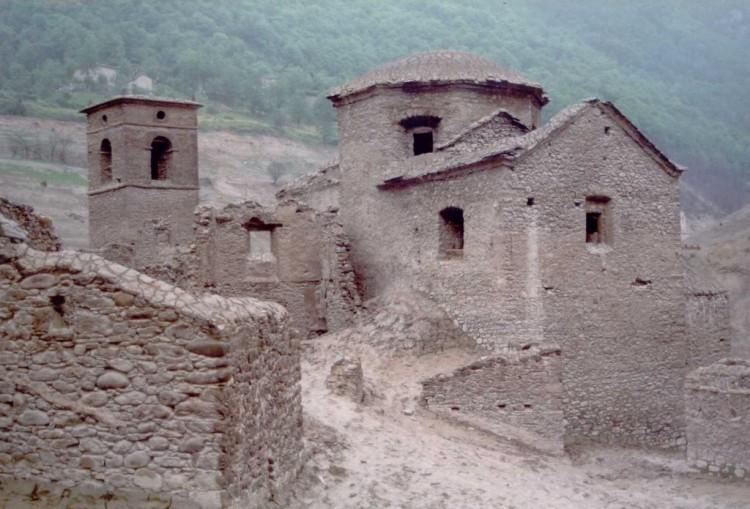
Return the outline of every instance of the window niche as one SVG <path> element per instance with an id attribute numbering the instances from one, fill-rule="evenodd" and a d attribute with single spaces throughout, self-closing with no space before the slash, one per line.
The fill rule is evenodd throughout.
<path id="1" fill-rule="evenodd" d="M 586 216 L 585 222 L 586 236 L 586 243 L 594 245 L 599 244 L 611 244 L 612 240 L 612 234 L 610 198 L 605 196 L 598 195 L 586 197 L 586 204 L 585 208 Z"/>
<path id="2" fill-rule="evenodd" d="M 439 213 L 440 220 L 438 257 L 441 259 L 459 259 L 463 257 L 464 239 L 464 215 L 462 209 L 455 207 L 447 207 Z"/>
<path id="3" fill-rule="evenodd" d="M 433 152 L 437 129 L 441 119 L 439 117 L 423 115 L 421 116 L 413 116 L 403 119 L 400 123 L 410 138 L 411 150 L 414 156 Z"/>
<path id="4" fill-rule="evenodd" d="M 172 152 L 172 145 L 169 139 L 161 136 L 154 138 L 151 144 L 151 180 L 166 180 L 168 177 L 171 164 Z"/>
<path id="5" fill-rule="evenodd" d="M 243 228 L 245 232 L 246 258 L 249 277 L 254 280 L 266 280 L 275 278 L 277 261 L 274 251 L 273 240 L 273 226 L 265 224 L 256 218 L 254 218 L 244 224 Z"/>
<path id="6" fill-rule="evenodd" d="M 100 184 L 106 184 L 112 181 L 113 174 L 112 173 L 112 151 L 111 142 L 106 138 L 102 140 L 100 147 L 99 157 L 100 167 Z"/>

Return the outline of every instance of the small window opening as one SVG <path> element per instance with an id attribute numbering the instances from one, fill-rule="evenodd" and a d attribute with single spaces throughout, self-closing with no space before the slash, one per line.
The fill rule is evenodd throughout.
<path id="1" fill-rule="evenodd" d="M 496 406 L 500 409 L 505 409 L 507 406 L 507 404 L 503 403 L 499 404 Z"/>
<path id="2" fill-rule="evenodd" d="M 152 141 L 151 148 L 151 176 L 152 180 L 166 180 L 168 176 L 168 172 L 172 154 L 172 146 L 170 141 L 166 138 L 161 136 L 156 138 Z"/>
<path id="3" fill-rule="evenodd" d="M 112 178 L 112 151 L 111 142 L 107 139 L 103 139 L 100 146 L 100 180 L 102 184 L 111 182 Z"/>
<path id="4" fill-rule="evenodd" d="M 605 125 L 604 130 L 605 135 L 609 135 L 610 133 L 611 128 L 610 126 L 606 126 Z"/>
<path id="5" fill-rule="evenodd" d="M 602 214 L 599 212 L 588 212 L 586 215 L 586 242 L 593 243 L 601 243 L 601 219 Z"/>
<path id="6" fill-rule="evenodd" d="M 419 155 L 433 152 L 435 140 L 436 131 L 441 120 L 439 117 L 427 115 L 418 115 L 405 118 L 400 121 L 400 125 L 412 136 L 412 150 L 414 155 Z"/>
<path id="7" fill-rule="evenodd" d="M 524 404 L 524 409 L 532 409 L 532 405 L 530 404 Z"/>
<path id="8" fill-rule="evenodd" d="M 253 260 L 264 261 L 274 261 L 274 257 L 272 251 L 272 247 L 271 230 L 250 230 L 248 233 L 248 257 Z"/>
<path id="9" fill-rule="evenodd" d="M 441 258 L 459 258 L 463 256 L 464 238 L 464 215 L 462 209 L 454 207 L 449 207 L 442 210 L 439 215 L 441 220 L 439 236 L 439 254 Z"/>
<path id="10" fill-rule="evenodd" d="M 247 233 L 247 251 L 249 260 L 259 262 L 275 262 L 275 257 L 273 250 L 272 227 L 263 223 L 262 221 L 254 217 L 248 221 L 243 225 Z"/>
<path id="11" fill-rule="evenodd" d="M 534 205 L 535 201 L 534 202 L 534 197 L 528 197 L 527 199 L 527 203 L 525 204 L 530 207 Z"/>
<path id="12" fill-rule="evenodd" d="M 105 114 L 101 116 L 102 123 L 106 124 L 108 121 L 108 116 Z"/>
<path id="13" fill-rule="evenodd" d="M 459 411 L 460 409 L 460 407 L 458 406 L 452 406 L 449 408 L 453 411 Z"/>
<path id="14" fill-rule="evenodd" d="M 611 242 L 611 228 L 608 222 L 611 220 L 609 207 L 610 199 L 604 196 L 590 196 L 586 198 L 586 218 L 585 222 L 586 234 L 586 243 L 599 244 Z"/>
<path id="15" fill-rule="evenodd" d="M 160 110 L 161 111 L 158 111 L 156 115 L 157 119 L 162 120 L 163 120 L 166 118 L 166 114 L 164 111 Z"/>
<path id="16" fill-rule="evenodd" d="M 418 155 L 433 152 L 433 131 L 428 131 L 426 132 L 414 132 L 413 137 L 413 149 L 414 155 Z"/>

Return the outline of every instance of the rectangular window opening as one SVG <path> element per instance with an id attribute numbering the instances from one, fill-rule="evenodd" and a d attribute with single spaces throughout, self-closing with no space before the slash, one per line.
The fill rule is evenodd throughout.
<path id="1" fill-rule="evenodd" d="M 432 130 L 427 132 L 414 132 L 413 137 L 414 142 L 413 145 L 414 155 L 418 155 L 426 153 L 430 153 L 434 151 L 433 140 L 433 134 Z"/>
<path id="2" fill-rule="evenodd" d="M 599 212 L 588 212 L 586 215 L 586 243 L 599 243 L 602 241 L 601 228 L 601 224 L 602 214 Z"/>

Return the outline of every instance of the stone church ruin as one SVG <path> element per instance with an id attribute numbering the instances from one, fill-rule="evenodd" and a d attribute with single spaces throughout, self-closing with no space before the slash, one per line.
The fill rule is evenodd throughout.
<path id="1" fill-rule="evenodd" d="M 451 50 L 417 54 L 385 65 L 330 91 L 338 119 L 339 160 L 282 188 L 273 207 L 247 202 L 218 209 L 198 204 L 197 102 L 135 96 L 117 97 L 86 108 L 89 162 L 90 253 L 61 252 L 49 238 L 40 246 L 7 232 L 28 225 L 5 211 L 0 268 L 3 385 L 0 473 L 54 482 L 96 483 L 109 489 L 140 489 L 179 499 L 200 497 L 208 507 L 233 507 L 274 497 L 290 485 L 303 462 L 299 340 L 331 333 L 394 355 L 437 355 L 455 347 L 471 353 L 470 363 L 422 380 L 421 410 L 492 432 L 512 430 L 517 439 L 558 455 L 568 446 L 596 443 L 684 450 L 699 468 L 744 477 L 750 446 L 738 436 L 750 426 L 745 361 L 727 360 L 731 336 L 726 293 L 690 270 L 681 257 L 679 185 L 681 170 L 611 103 L 592 98 L 566 108 L 542 124 L 542 110 L 548 99 L 541 85 L 483 58 Z M 365 399 L 360 379 L 368 367 L 349 360 L 354 369 L 335 368 L 332 385 Z M 419 307 L 431 311 L 413 326 L 400 319 Z"/>

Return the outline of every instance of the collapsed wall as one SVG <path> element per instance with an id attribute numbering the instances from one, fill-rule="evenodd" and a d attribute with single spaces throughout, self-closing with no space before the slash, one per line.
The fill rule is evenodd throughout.
<path id="1" fill-rule="evenodd" d="M 196 220 L 193 262 L 182 264 L 182 271 L 187 273 L 184 284 L 198 291 L 210 290 L 222 295 L 233 296 L 250 295 L 280 303 L 289 310 L 291 325 L 306 337 L 338 329 L 349 325 L 361 303 L 349 257 L 350 245 L 334 211 L 318 213 L 309 207 L 292 202 L 286 202 L 273 209 L 264 208 L 255 202 L 232 204 L 220 210 L 201 206 L 196 213 Z"/>
<path id="2" fill-rule="evenodd" d="M 385 356 L 400 356 L 406 354 L 418 356 L 440 352 L 456 348 L 474 349 L 477 345 L 475 341 L 461 330 L 449 316 L 426 295 L 412 289 L 393 287 L 380 296 L 365 302 L 363 308 L 352 325 L 338 333 L 344 342 L 354 345 L 359 344 L 368 345 Z"/>
<path id="3" fill-rule="evenodd" d="M 278 305 L 249 298 L 196 297 L 180 289 L 94 255 L 72 252 L 46 253 L 0 239 L 0 477 L 61 484 L 74 489 L 98 490 L 106 497 L 113 493 L 145 493 L 180 504 L 188 500 L 203 507 L 254 506 L 279 495 L 295 476 L 301 464 L 302 420 L 300 392 L 299 343 L 289 336 L 286 311 Z"/>
<path id="4" fill-rule="evenodd" d="M 491 356 L 477 361 L 448 374 L 442 374 L 422 382 L 422 404 L 437 413 L 497 434 L 517 439 L 527 444 L 551 452 L 562 453 L 565 428 L 563 415 L 562 366 L 559 346 L 543 346 Z"/>
<path id="5" fill-rule="evenodd" d="M 734 476 L 742 478 L 750 476 L 750 390 L 750 361 L 739 359 L 724 359 L 709 366 L 699 368 L 689 374 L 686 382 L 687 444 L 687 457 L 691 463 L 701 469 L 717 474 Z"/>

